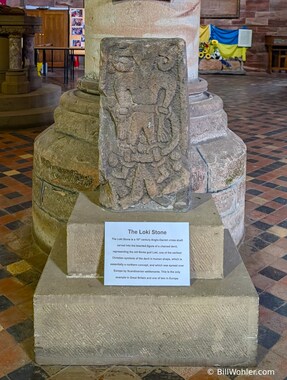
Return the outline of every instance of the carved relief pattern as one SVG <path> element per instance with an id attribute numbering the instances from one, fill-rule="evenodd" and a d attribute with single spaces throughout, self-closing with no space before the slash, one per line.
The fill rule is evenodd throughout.
<path id="1" fill-rule="evenodd" d="M 100 201 L 104 206 L 115 209 L 126 209 L 130 207 L 143 208 L 183 208 L 188 206 L 187 192 L 189 187 L 190 172 L 187 159 L 188 137 L 188 114 L 187 77 L 184 41 L 179 39 L 104 39 L 102 45 L 101 55 L 100 88 L 101 95 L 100 124 L 100 167 L 103 185 L 100 192 Z"/>
<path id="2" fill-rule="evenodd" d="M 0 35 L 17 35 L 22 36 L 23 32 L 24 34 L 25 28 L 22 26 L 11 26 L 1 25 L 0 28 Z"/>
<path id="3" fill-rule="evenodd" d="M 22 68 L 22 56 L 21 39 L 19 35 L 10 35 L 9 38 L 9 69 L 12 70 L 21 70 Z"/>
<path id="4" fill-rule="evenodd" d="M 23 26 L 7 25 L 0 25 L 0 35 L 8 36 L 11 35 L 18 35 L 22 36 L 24 34 L 33 34 L 37 33 L 41 31 L 41 26 L 39 25 L 27 25 Z"/>

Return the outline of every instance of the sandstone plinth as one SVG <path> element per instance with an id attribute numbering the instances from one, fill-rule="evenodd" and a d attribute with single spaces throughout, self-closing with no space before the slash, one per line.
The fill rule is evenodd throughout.
<path id="1" fill-rule="evenodd" d="M 241 366 L 254 365 L 256 360 L 258 315 L 258 296 L 242 261 L 228 232 L 225 232 L 224 279 L 210 280 L 195 280 L 190 287 L 126 287 L 104 286 L 100 280 L 95 278 L 70 278 L 66 276 L 67 265 L 66 258 L 66 235 L 64 230 L 59 236 L 47 263 L 37 288 L 34 300 L 35 349 L 36 359 L 39 364 L 84 365 L 107 365 L 206 366 L 218 365 L 223 366 Z"/>
<path id="2" fill-rule="evenodd" d="M 93 192 L 89 192 L 84 194 L 80 194 L 70 218 L 67 224 L 67 248 L 68 252 L 67 263 L 67 275 L 80 277 L 82 276 L 103 277 L 104 247 L 104 230 L 106 221 L 115 222 L 125 221 L 130 223 L 143 221 L 147 222 L 170 222 L 174 223 L 183 222 L 189 223 L 190 247 L 190 270 L 191 278 L 203 278 L 207 279 L 222 278 L 223 274 L 223 254 L 224 228 L 214 202 L 211 196 L 207 194 L 191 194 L 191 198 L 192 210 L 185 212 L 177 212 L 169 210 L 165 211 L 127 211 L 115 212 L 99 207 L 99 194 Z"/>

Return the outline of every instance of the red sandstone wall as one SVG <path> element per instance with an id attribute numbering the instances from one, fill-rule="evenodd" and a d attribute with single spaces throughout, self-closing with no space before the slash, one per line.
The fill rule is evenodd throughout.
<path id="1" fill-rule="evenodd" d="M 245 64 L 247 69 L 265 71 L 267 68 L 267 51 L 265 45 L 265 37 L 266 33 L 285 34 L 287 35 L 287 0 L 240 0 L 240 18 L 236 19 L 202 19 L 201 24 L 213 24 L 219 27 L 234 29 L 246 25 L 248 28 L 253 30 L 253 44 L 252 48 L 248 49 L 247 60 Z"/>
<path id="2" fill-rule="evenodd" d="M 267 53 L 265 45 L 265 34 L 270 32 L 280 34 L 287 34 L 287 0 L 240 0 L 240 17 L 237 19 L 202 19 L 201 24 L 210 24 L 210 23 L 223 28 L 232 28 L 230 29 L 241 27 L 244 25 L 253 30 L 253 44 L 252 48 L 248 50 L 247 59 L 245 66 L 247 69 L 263 71 L 267 70 Z M 14 6 L 23 6 L 24 1 L 28 5 L 46 6 L 44 5 L 54 6 L 58 4 L 69 5 L 72 7 L 82 7 L 83 3 L 83 0 L 7 0 L 7 5 Z"/>

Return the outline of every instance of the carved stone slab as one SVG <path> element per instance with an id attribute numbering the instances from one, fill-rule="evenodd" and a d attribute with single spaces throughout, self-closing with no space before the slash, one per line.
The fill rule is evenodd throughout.
<path id="1" fill-rule="evenodd" d="M 101 43 L 101 64 L 99 85 L 101 94 L 99 147 L 101 180 L 100 201 L 103 206 L 116 210 L 131 208 L 142 209 L 142 208 L 155 209 L 167 208 L 174 209 L 188 209 L 188 193 L 190 185 L 190 170 L 187 156 L 188 144 L 188 105 L 185 42 L 181 39 L 140 39 L 106 38 Z"/>

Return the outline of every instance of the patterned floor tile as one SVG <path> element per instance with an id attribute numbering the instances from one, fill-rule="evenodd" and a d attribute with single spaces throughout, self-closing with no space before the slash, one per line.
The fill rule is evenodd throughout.
<path id="1" fill-rule="evenodd" d="M 281 315 L 276 312 L 270 310 L 261 305 L 260 306 L 259 310 L 260 318 L 260 323 L 265 326 L 281 335 L 283 335 L 287 330 L 287 321 L 285 317 Z"/>
<path id="2" fill-rule="evenodd" d="M 155 369 L 149 373 L 142 378 L 144 380 L 155 380 L 159 379 L 166 380 L 183 380 L 183 377 L 182 377 L 175 372 L 167 371 L 163 369 Z"/>
<path id="3" fill-rule="evenodd" d="M 252 225 L 261 230 L 265 231 L 273 227 L 271 224 L 265 223 L 261 221 L 257 221 L 252 224 Z"/>
<path id="4" fill-rule="evenodd" d="M 12 305 L 13 307 L 13 304 L 8 298 L 4 296 L 0 296 L 0 312 L 2 312 L 11 307 Z"/>
<path id="5" fill-rule="evenodd" d="M 277 257 L 284 257 L 286 253 L 286 250 L 282 248 L 278 247 L 274 244 L 263 249 L 261 252 L 266 253 L 269 255 L 271 255 Z"/>
<path id="6" fill-rule="evenodd" d="M 65 368 L 57 372 L 56 374 L 51 376 L 50 379 L 57 380 L 98 380 L 98 379 L 93 372 L 84 367 L 72 366 L 74 367 L 71 367 Z"/>
<path id="7" fill-rule="evenodd" d="M 277 313 L 285 317 L 287 317 L 287 304 L 280 306 L 276 311 Z"/>
<path id="8" fill-rule="evenodd" d="M 286 273 L 287 273 L 287 264 L 286 260 L 282 259 L 283 258 L 279 258 L 273 263 L 272 264 L 273 267 L 282 271 Z M 285 277 L 283 277 L 281 281 L 284 281 L 285 278 L 287 281 L 287 278 Z"/>
<path id="9" fill-rule="evenodd" d="M 275 225 L 277 226 L 273 226 L 267 231 L 269 232 L 276 235 L 280 237 L 280 238 L 285 237 L 287 236 L 287 229 L 282 227 L 278 225 L 279 226 Z"/>
<path id="10" fill-rule="evenodd" d="M 268 201 L 268 200 L 261 197 L 254 197 L 253 199 L 252 197 L 250 201 L 258 205 L 263 205 L 267 203 Z"/>
<path id="11" fill-rule="evenodd" d="M 16 170 L 11 170 L 3 172 L 4 175 L 9 176 L 13 176 L 19 174 L 20 174 L 20 172 Z"/>
<path id="12" fill-rule="evenodd" d="M 142 378 L 146 375 L 148 374 L 154 370 L 154 367 L 148 366 L 133 366 L 129 368 L 140 377 Z"/>
<path id="13" fill-rule="evenodd" d="M 9 347 L 17 345 L 16 344 L 16 342 L 12 335 L 6 332 L 8 331 L 2 330 L 0 333 L 0 353 Z"/>
<path id="14" fill-rule="evenodd" d="M 5 295 L 8 291 L 9 294 L 11 291 L 16 291 L 23 288 L 23 283 L 14 278 L 3 278 L 5 279 L 0 279 L 0 294 L 1 294 Z"/>
<path id="15" fill-rule="evenodd" d="M 285 301 L 282 299 L 271 294 L 267 292 L 264 292 L 260 294 L 260 304 L 265 307 L 271 310 L 276 310 L 285 304 Z"/>
<path id="16" fill-rule="evenodd" d="M 23 341 L 28 338 L 32 337 L 34 332 L 33 325 L 32 321 L 28 319 L 24 321 L 14 325 L 8 328 L 7 331 L 10 335 L 14 337 L 14 338 L 18 343 Z"/>
<path id="17" fill-rule="evenodd" d="M 274 380 L 282 380 L 286 377 L 287 371 L 287 363 L 286 358 L 273 352 L 271 349 L 266 355 L 263 360 L 259 363 L 258 368 L 259 369 L 270 370 L 274 370 L 275 375 L 270 377 Z"/>
<path id="18" fill-rule="evenodd" d="M 22 260 L 15 263 L 8 265 L 6 269 L 11 273 L 11 274 L 16 275 L 20 274 L 29 270 L 32 268 L 26 261 Z"/>
<path id="19" fill-rule="evenodd" d="M 22 303 L 17 305 L 17 307 L 27 315 L 27 317 L 33 317 L 33 300 L 30 296 L 28 300 L 28 301 Z"/>
<path id="20" fill-rule="evenodd" d="M 10 373 L 9 374 L 9 379 L 14 380 L 29 380 L 27 379 L 44 380 L 49 378 L 49 377 L 42 368 L 32 363 L 30 363 Z"/>
<path id="21" fill-rule="evenodd" d="M 261 270 L 259 273 L 276 281 L 278 281 L 287 275 L 286 274 L 286 273 L 282 271 L 271 266 L 268 266 Z"/>
<path id="22" fill-rule="evenodd" d="M 62 366 L 52 365 L 54 366 L 48 365 L 43 365 L 41 366 L 44 371 L 48 374 L 50 378 L 55 375 L 67 367 L 64 366 Z"/>
<path id="23" fill-rule="evenodd" d="M 6 270 L 1 268 L 0 271 L 0 279 L 3 278 L 11 277 L 11 273 L 7 272 Z"/>
<path id="24" fill-rule="evenodd" d="M 5 194 L 5 198 L 6 197 L 10 199 L 13 199 L 18 198 L 22 196 L 20 193 L 16 192 L 12 192 L 12 193 Z"/>
<path id="25" fill-rule="evenodd" d="M 7 264 L 15 263 L 15 262 L 20 260 L 18 256 L 14 253 L 9 251 L 6 247 L 2 246 L 0 246 L 0 264 L 4 266 L 9 265 Z"/>
<path id="26" fill-rule="evenodd" d="M 259 336 L 258 343 L 262 346 L 268 349 L 272 348 L 278 341 L 279 340 L 281 336 L 277 333 L 270 329 L 266 327 L 261 325 L 260 327 L 259 325 Z"/>
<path id="27" fill-rule="evenodd" d="M 287 253 L 287 239 L 283 238 L 282 238 L 276 242 L 275 245 L 280 247 L 286 250 Z"/>
<path id="28" fill-rule="evenodd" d="M 18 308 L 16 306 L 12 306 L 10 307 L 4 311 L 0 312 L 0 323 L 3 327 L 7 329 L 9 327 L 20 322 L 22 322 L 27 319 L 27 315 Z"/>
<path id="29" fill-rule="evenodd" d="M 0 371 L 0 376 L 3 376 L 9 374 L 17 369 L 22 367 L 30 362 L 30 358 L 28 356 L 20 346 L 16 344 L 17 345 L 12 345 L 5 348 L 4 350 L 0 351 L 0 364 L 1 362 Z"/>
<path id="30" fill-rule="evenodd" d="M 272 351 L 276 353 L 281 356 L 285 357 L 287 360 L 287 337 L 286 335 L 282 337 L 281 337 L 279 341 L 272 347 Z"/>
<path id="31" fill-rule="evenodd" d="M 186 380 L 188 380 L 192 378 L 192 376 L 194 376 L 203 368 L 199 367 L 171 367 L 171 369 L 179 375 Z"/>
<path id="32" fill-rule="evenodd" d="M 29 285 L 25 286 L 23 286 L 19 289 L 10 291 L 10 290 L 6 292 L 6 295 L 8 299 L 16 305 L 21 304 L 31 299 L 34 293 L 34 289 Z"/>
<path id="33" fill-rule="evenodd" d="M 20 346 L 30 359 L 34 364 L 35 360 L 34 343 L 34 336 L 32 336 L 23 340 L 19 343 Z"/>
<path id="34" fill-rule="evenodd" d="M 277 225 L 284 228 L 287 229 L 287 220 L 285 220 L 280 223 Z"/>

